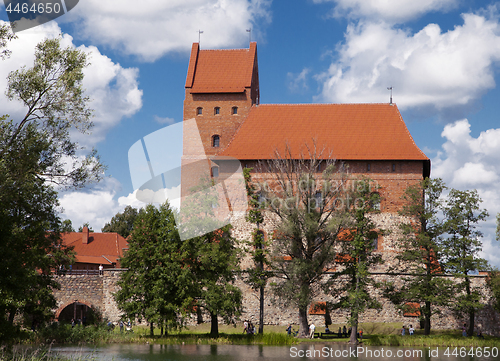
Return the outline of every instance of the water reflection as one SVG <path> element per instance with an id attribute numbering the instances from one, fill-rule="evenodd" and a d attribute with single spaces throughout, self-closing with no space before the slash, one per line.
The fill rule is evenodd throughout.
<path id="1" fill-rule="evenodd" d="M 473 361 L 491 361 L 499 359 L 498 348 L 495 353 L 491 354 L 491 347 L 489 357 L 468 354 L 463 357 L 458 353 L 452 354 L 455 348 L 449 348 L 446 356 L 446 348 L 373 347 L 351 347 L 347 344 L 329 343 L 303 343 L 292 346 L 232 345 L 112 345 L 104 347 L 94 348 L 85 347 L 81 348 L 69 347 L 54 348 L 55 351 L 70 357 L 75 356 L 90 357 L 98 361 L 185 361 L 190 360 L 197 361 L 206 360 L 231 361 L 270 360 L 274 361 L 295 360 L 352 360 L 363 361 L 367 360 L 388 361 Z M 471 348 L 464 348 L 470 353 Z"/>

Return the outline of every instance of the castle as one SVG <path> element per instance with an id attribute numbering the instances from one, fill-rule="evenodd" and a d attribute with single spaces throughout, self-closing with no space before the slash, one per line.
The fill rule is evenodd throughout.
<path id="1" fill-rule="evenodd" d="M 430 175 L 431 161 L 414 142 L 396 105 L 391 103 L 381 104 L 260 104 L 257 44 L 252 41 L 248 49 L 210 50 L 201 50 L 198 43 L 193 44 L 186 78 L 183 123 L 195 121 L 197 131 L 196 137 L 190 132 L 184 132 L 183 147 L 182 194 L 187 195 L 192 181 L 200 175 L 186 166 L 193 162 L 209 158 L 210 176 L 216 179 L 223 170 L 219 168 L 222 163 L 213 160 L 220 158 L 235 158 L 246 168 L 255 168 L 259 162 L 271 159 L 286 145 L 296 159 L 308 154 L 304 150 L 313 140 L 315 147 L 328 150 L 326 154 L 346 165 L 353 176 L 365 176 L 377 183 L 380 196 L 379 213 L 372 217 L 378 228 L 391 231 L 378 238 L 375 252 L 380 252 L 386 264 L 374 270 L 378 282 L 390 278 L 385 272 L 398 251 L 399 224 L 401 217 L 397 214 L 402 205 L 401 197 L 408 186 L 414 185 Z M 418 324 L 418 313 L 412 312 L 402 315 L 387 301 L 382 300 L 383 312 L 369 310 L 361 317 L 361 322 L 397 322 Z M 297 322 L 296 310 L 283 308 L 267 300 L 264 319 L 266 323 L 283 325 Z M 237 285 L 243 290 L 245 314 L 242 318 L 258 320 L 258 298 L 253 290 L 240 279 Z M 250 240 L 253 227 L 242 217 L 232 218 L 233 236 L 241 240 Z M 495 334 L 499 331 L 494 325 L 498 315 L 489 308 L 478 315 L 477 324 Z M 455 328 L 462 322 L 445 310 L 442 315 L 433 319 L 433 328 Z M 324 311 L 315 306 L 328 300 L 328 295 L 321 295 L 311 307 L 309 317 L 318 324 L 324 324 Z M 339 311 L 331 315 L 333 323 L 345 323 L 346 314 Z M 273 222 L 265 222 L 262 227 L 266 237 L 274 231 Z M 484 276 L 473 281 L 484 286 Z"/>

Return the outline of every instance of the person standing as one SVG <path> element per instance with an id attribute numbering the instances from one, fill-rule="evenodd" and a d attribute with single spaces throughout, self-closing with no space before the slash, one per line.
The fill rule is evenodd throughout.
<path id="1" fill-rule="evenodd" d="M 414 332 L 414 329 L 412 325 L 410 325 L 409 330 L 409 335 L 412 336 L 413 336 Z"/>
<path id="2" fill-rule="evenodd" d="M 99 266 L 99 275 L 103 275 L 103 266 L 101 263 Z"/>
<path id="3" fill-rule="evenodd" d="M 311 323 L 310 328 L 309 326 L 310 334 L 310 338 L 313 339 L 314 337 L 315 327 L 314 323 Z"/>

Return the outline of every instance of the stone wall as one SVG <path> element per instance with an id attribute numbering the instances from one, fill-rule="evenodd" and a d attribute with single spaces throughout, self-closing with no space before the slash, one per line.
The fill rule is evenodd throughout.
<path id="1" fill-rule="evenodd" d="M 54 276 L 55 280 L 60 284 L 61 288 L 53 291 L 57 302 L 57 309 L 55 313 L 56 319 L 64 308 L 76 302 L 87 305 L 99 313 L 105 318 L 114 322 L 120 320 L 120 313 L 112 294 L 118 290 L 117 283 L 121 269 L 109 269 L 103 271 L 103 275 L 93 274 L 70 274 Z"/>

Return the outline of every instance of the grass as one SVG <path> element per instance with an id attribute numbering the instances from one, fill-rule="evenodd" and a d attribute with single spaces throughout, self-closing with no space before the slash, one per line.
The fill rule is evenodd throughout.
<path id="1" fill-rule="evenodd" d="M 187 327 L 181 330 L 171 330 L 168 335 L 160 336 L 160 329 L 154 328 L 154 336 L 150 336 L 149 327 L 141 326 L 135 326 L 132 333 L 121 332 L 117 326 L 113 331 L 104 325 L 83 327 L 79 326 L 63 325 L 48 327 L 35 333 L 30 333 L 25 343 L 39 345 L 62 344 L 86 344 L 99 345 L 113 343 L 183 344 L 197 344 L 212 345 L 216 344 L 269 345 L 281 346 L 296 344 L 300 342 L 334 342 L 348 343 L 348 338 L 319 339 L 307 340 L 294 338 L 287 335 L 284 326 L 265 325 L 263 335 L 251 335 L 243 334 L 243 326 L 219 325 L 219 338 L 210 337 L 210 322 L 200 325 Z M 414 336 L 400 336 L 399 331 L 402 323 L 363 323 L 358 326 L 363 330 L 363 344 L 370 346 L 457 347 L 489 347 L 498 346 L 500 342 L 498 337 L 485 336 L 485 340 L 475 337 L 462 337 L 460 330 L 443 331 L 433 330 L 429 336 L 424 336 L 422 330 L 417 330 Z M 336 324 L 329 327 L 331 331 L 336 332 L 345 325 Z M 324 332 L 324 327 L 317 327 L 316 332 Z M 28 361 L 30 358 L 19 358 L 14 361 Z M 292 328 L 297 331 L 298 326 Z"/>

